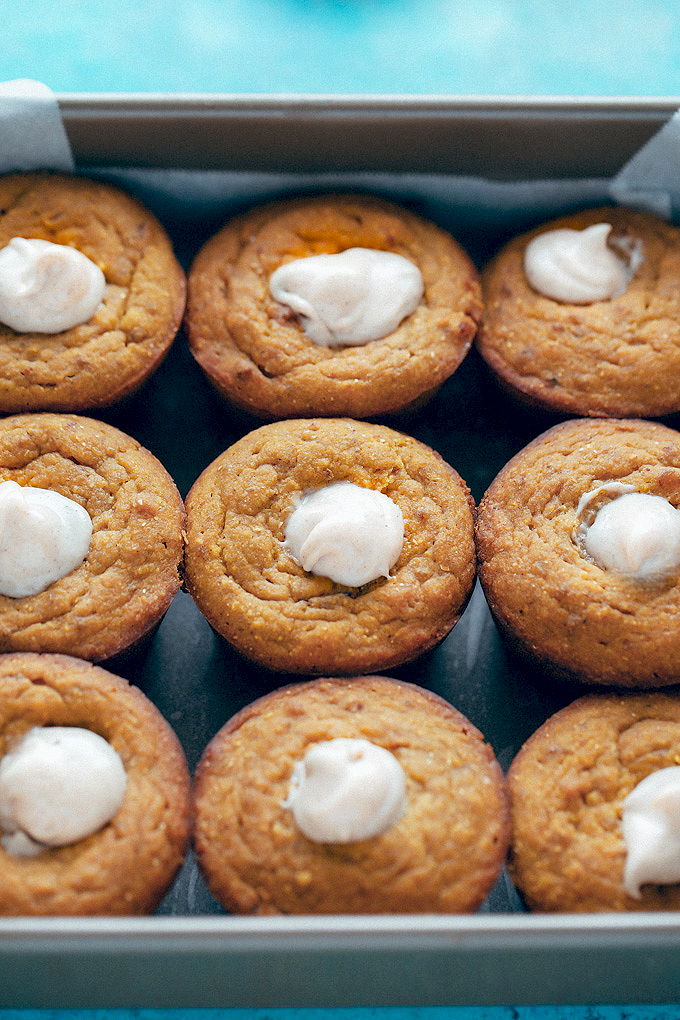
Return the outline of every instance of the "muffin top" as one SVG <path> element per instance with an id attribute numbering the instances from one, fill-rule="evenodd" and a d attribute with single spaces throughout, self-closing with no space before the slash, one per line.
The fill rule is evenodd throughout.
<path id="1" fill-rule="evenodd" d="M 510 241 L 482 271 L 485 313 L 478 337 L 479 351 L 505 387 L 526 402 L 568 414 L 626 417 L 657 417 L 679 410 L 680 352 L 676 341 L 680 312 L 680 297 L 676 283 L 680 270 L 680 229 L 654 216 L 623 208 L 598 208 L 578 212 L 543 225 Z M 530 245 L 556 231 L 577 231 L 577 235 L 562 234 L 558 250 L 541 256 L 542 271 L 528 277 L 525 262 Z M 609 297 L 591 287 L 608 257 L 619 263 L 621 274 L 615 273 Z M 543 291 L 547 264 L 553 281 L 568 289 L 558 298 Z M 590 245 L 582 239 L 585 232 L 602 223 L 612 228 L 591 239 Z M 582 250 L 597 245 L 597 253 Z"/>
<path id="2" fill-rule="evenodd" d="M 622 821 L 629 809 L 626 799 L 650 775 L 669 777 L 668 768 L 677 769 L 680 732 L 680 702 L 676 693 L 648 692 L 627 694 L 589 694 L 556 713 L 527 741 L 514 760 L 508 773 L 512 814 L 513 838 L 509 861 L 510 873 L 531 908 L 540 911 L 582 912 L 587 911 L 677 910 L 680 905 L 680 886 L 675 879 L 667 885 L 646 862 L 646 876 L 635 863 L 636 876 L 626 874 L 635 854 L 644 849 L 646 859 L 654 841 L 654 797 L 640 789 L 646 804 L 648 826 L 642 839 L 634 832 L 625 841 Z M 667 813 L 664 805 L 659 801 L 659 820 Z"/>
<path id="3" fill-rule="evenodd" d="M 557 425 L 530 443 L 501 470 L 480 503 L 477 524 L 479 576 L 495 618 L 524 651 L 558 674 L 588 682 L 648 688 L 677 682 L 680 677 L 680 653 L 676 639 L 680 610 L 680 548 L 677 541 L 677 520 L 680 503 L 680 437 L 675 430 L 656 423 L 635 420 L 581 419 Z M 612 510 L 624 511 L 624 523 L 614 524 L 609 547 L 619 551 L 623 560 L 609 561 L 605 552 L 592 545 L 596 519 Z M 664 514 L 662 521 L 647 529 L 648 501 L 654 495 Z M 662 567 L 649 573 L 638 569 L 653 551 L 661 549 Z M 634 509 L 627 521 L 625 512 L 630 496 L 645 497 L 642 511 Z M 647 533 L 637 551 L 640 529 Z"/>
<path id="4" fill-rule="evenodd" d="M 104 183 L 57 174 L 37 173 L 0 176 L 0 252 L 3 256 L 0 278 L 0 299 L 0 410 L 7 412 L 34 411 L 79 411 L 111 405 L 138 389 L 163 358 L 178 330 L 184 309 L 186 286 L 185 276 L 174 256 L 168 236 L 154 216 L 134 198 Z M 42 267 L 24 242 L 50 242 L 52 255 L 81 253 L 103 277 L 104 288 L 101 302 L 86 320 L 70 326 L 54 322 L 50 332 L 38 332 L 34 323 L 4 325 L 2 306 L 16 312 L 17 294 L 11 278 L 14 270 L 5 260 L 14 238 L 24 239 L 16 271 L 35 274 L 40 286 L 49 286 L 55 263 Z M 66 278 L 71 295 L 79 290 L 82 280 Z M 48 307 L 62 300 L 58 292 L 50 292 Z"/>
<path id="5" fill-rule="evenodd" d="M 0 593 L 0 649 L 7 651 L 40 651 L 63 652 L 94 660 L 104 660 L 129 647 L 145 634 L 168 607 L 179 587 L 183 545 L 184 506 L 174 483 L 159 461 L 135 440 L 111 426 L 86 417 L 46 413 L 11 416 L 0 421 L 0 482 L 15 482 L 24 495 L 34 488 L 54 492 L 86 510 L 93 531 L 83 560 L 43 589 L 22 598 Z"/>
<path id="6" fill-rule="evenodd" d="M 206 468 L 187 495 L 187 540 L 185 570 L 187 587 L 211 624 L 246 657 L 277 671 L 315 675 L 365 672 L 410 660 L 443 638 L 459 617 L 470 595 L 475 575 L 472 496 L 460 476 L 429 447 L 388 427 L 345 419 L 302 419 L 265 425 L 242 438 Z M 305 568 L 297 558 L 287 530 L 294 512 L 308 496 L 339 484 L 350 483 L 350 488 L 382 498 L 403 520 L 403 541 L 383 574 L 361 584 L 332 579 L 322 561 L 316 570 Z M 357 545 L 375 544 L 360 513 L 356 519 L 341 515 L 335 538 L 346 547 L 350 563 L 357 557 Z"/>
<path id="7" fill-rule="evenodd" d="M 109 822 L 92 834 L 63 846 L 44 846 L 33 856 L 11 853 L 0 843 L 0 915 L 48 915 L 137 914 L 150 912 L 156 908 L 182 861 L 189 835 L 190 803 L 190 781 L 185 759 L 177 738 L 158 711 L 142 692 L 108 671 L 70 656 L 19 653 L 0 655 L 0 759 L 13 751 L 25 736 L 36 728 L 48 733 L 58 727 L 84 729 L 102 737 L 119 756 L 126 774 L 124 800 Z"/>
<path id="8" fill-rule="evenodd" d="M 307 913 L 462 912 L 476 909 L 488 893 L 505 858 L 508 835 L 508 810 L 504 779 L 492 751 L 476 728 L 447 702 L 420 687 L 382 677 L 369 676 L 338 680 L 325 678 L 283 688 L 246 707 L 222 728 L 207 748 L 196 774 L 196 846 L 201 867 L 214 894 L 231 911 L 245 913 Z M 378 834 L 340 842 L 305 837 L 288 805 L 293 773 L 309 751 L 349 737 L 389 752 L 405 776 L 405 804 L 400 815 Z"/>
<path id="9" fill-rule="evenodd" d="M 469 348 L 481 313 L 479 277 L 469 257 L 448 233 L 406 209 L 366 195 L 331 195 L 273 203 L 257 208 L 229 222 L 198 254 L 190 270 L 186 324 L 193 354 L 219 392 L 237 406 L 263 419 L 322 415 L 363 418 L 398 412 L 423 402 L 456 369 Z M 397 255 L 422 278 L 423 296 L 404 317 L 368 342 L 351 338 L 348 346 L 331 346 L 311 339 L 304 325 L 316 311 L 280 296 L 290 282 L 272 292 L 271 279 L 277 271 L 321 255 L 347 258 L 348 250 Z M 362 263 L 337 313 L 344 320 L 353 318 L 358 298 L 379 309 L 391 288 Z M 335 275 L 332 288 L 335 292 L 350 270 L 346 267 Z M 410 284 L 396 284 L 398 292 Z"/>

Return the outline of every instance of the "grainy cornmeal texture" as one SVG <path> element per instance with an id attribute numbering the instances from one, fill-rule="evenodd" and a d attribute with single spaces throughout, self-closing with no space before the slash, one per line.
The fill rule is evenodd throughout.
<path id="1" fill-rule="evenodd" d="M 680 229 L 651 215 L 620 208 L 598 208 L 556 220 L 511 241 L 482 271 L 485 312 L 477 340 L 480 352 L 504 386 L 524 401 L 568 414 L 658 417 L 680 409 L 680 288 Z M 528 286 L 522 265 L 527 243 L 540 232 L 565 227 L 581 230 L 597 222 L 611 223 L 613 237 L 642 245 L 643 261 L 624 293 L 610 300 L 581 305 L 562 303 L 543 296 Z"/>
<path id="2" fill-rule="evenodd" d="M 201 475 L 187 496 L 186 584 L 198 606 L 214 628 L 247 657 L 273 670 L 299 674 L 334 675 L 376 671 L 408 661 L 440 641 L 457 621 L 471 593 L 475 575 L 472 496 L 460 476 L 429 447 L 387 427 L 341 419 L 314 419 L 271 423 L 251 432 L 218 457 Z M 348 588 L 305 571 L 284 547 L 286 521 L 305 492 L 339 481 L 347 481 L 385 493 L 401 508 L 406 532 L 402 552 L 387 578 L 381 578 L 361 588 Z"/>
<path id="3" fill-rule="evenodd" d="M 91 259 L 104 273 L 107 286 L 102 306 L 88 322 L 56 334 L 18 333 L 0 323 L 0 411 L 81 411 L 109 405 L 136 391 L 161 362 L 177 333 L 184 309 L 186 290 L 185 276 L 174 256 L 169 238 L 154 216 L 135 199 L 106 184 L 54 174 L 17 174 L 0 177 L 0 249 L 14 237 L 35 238 L 74 247 Z"/>
<path id="4" fill-rule="evenodd" d="M 477 730 L 458 711 L 437 696 L 412 685 L 380 677 L 361 677 L 343 680 L 321 679 L 279 690 L 246 708 L 223 727 L 210 743 L 197 770 L 195 782 L 195 843 L 201 868 L 215 897 L 231 912 L 263 914 L 311 913 L 466 912 L 478 908 L 496 879 L 505 858 L 509 832 L 508 804 L 504 778 L 491 749 Z M 323 844 L 310 841 L 298 831 L 291 811 L 281 805 L 287 797 L 293 768 L 314 744 L 337 737 L 364 738 L 393 752 L 405 771 L 408 806 L 401 819 L 379 836 L 347 844 Z"/>
<path id="5" fill-rule="evenodd" d="M 499 626 L 524 652 L 559 675 L 583 681 L 646 688 L 680 682 L 680 588 L 677 575 L 658 582 L 642 582 L 598 566 L 584 554 L 572 535 L 577 525 L 577 506 L 582 495 L 610 481 L 630 484 L 638 491 L 666 497 L 674 507 L 680 506 L 680 433 L 656 423 L 632 420 L 584 419 L 560 424 L 532 441 L 501 470 L 480 503 L 477 524 L 479 574 L 488 602 Z"/>
<path id="6" fill-rule="evenodd" d="M 89 729 L 106 739 L 121 757 L 128 780 L 123 803 L 111 821 L 94 834 L 70 846 L 45 849 L 34 857 L 18 857 L 0 848 L 0 915 L 117 915 L 149 913 L 155 909 L 182 863 L 190 832 L 190 779 L 184 755 L 176 736 L 155 707 L 137 688 L 99 667 L 68 656 L 27 654 L 0 655 L 0 755 L 4 754 L 33 726 L 74 726 Z"/>
<path id="7" fill-rule="evenodd" d="M 631 790 L 652 771 L 680 764 L 680 701 L 677 694 L 657 693 L 594 694 L 581 698 L 549 719 L 522 747 L 508 771 L 513 833 L 509 862 L 510 873 L 532 910 L 571 912 L 656 910 L 680 910 L 680 885 L 642 885 L 640 900 L 630 896 L 622 888 L 625 850 L 621 829 L 622 802 Z"/>
<path id="8" fill-rule="evenodd" d="M 464 251 L 448 233 L 405 209 L 368 196 L 330 196 L 268 204 L 231 221 L 201 249 L 190 270 L 186 321 L 192 353 L 216 389 L 233 404 L 265 419 L 316 415 L 366 417 L 396 412 L 423 403 L 456 369 L 470 347 L 481 313 L 481 293 L 477 271 Z M 337 253 L 355 247 L 392 251 L 407 258 L 421 270 L 426 293 L 418 308 L 389 335 L 360 346 L 333 349 L 318 345 L 307 337 L 295 314 L 269 296 L 269 278 L 279 266 L 298 258 Z"/>
<path id="9" fill-rule="evenodd" d="M 139 641 L 163 615 L 179 588 L 183 546 L 184 506 L 173 481 L 158 460 L 137 441 L 109 425 L 85 417 L 47 413 L 11 416 L 0 421 L 0 481 L 12 480 L 22 485 L 51 489 L 81 504 L 92 518 L 93 532 L 88 555 L 82 564 L 38 594 L 19 599 L 0 595 L 0 651 L 38 651 L 61 652 L 93 660 L 105 660 Z"/>

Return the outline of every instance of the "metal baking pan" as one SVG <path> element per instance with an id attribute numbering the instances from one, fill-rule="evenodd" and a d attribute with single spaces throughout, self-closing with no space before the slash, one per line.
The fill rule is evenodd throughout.
<path id="1" fill-rule="evenodd" d="M 68 94 L 57 97 L 79 171 L 110 180 L 137 194 L 164 222 L 186 267 L 201 244 L 229 215 L 266 198 L 339 187 L 372 191 L 400 201 L 452 231 L 480 266 L 508 236 L 564 209 L 607 200 L 609 179 L 676 112 L 680 100 L 499 99 L 442 97 L 134 96 Z M 672 914 L 528 916 L 504 873 L 477 916 L 423 916 L 251 918 L 229 917 L 209 895 L 191 854 L 155 917 L 139 919 L 0 919 L 0 1007 L 221 1007 L 545 1004 L 680 1002 L 680 917 Z M 478 586 L 461 621 L 441 645 L 410 666 L 390 672 L 444 695 L 481 729 L 505 768 L 523 741 L 554 711 L 583 693 L 583 688 L 556 686 L 520 663 L 501 642 Z M 180 592 L 150 644 L 114 668 L 151 697 L 178 733 L 192 769 L 212 735 L 238 708 L 289 679 L 266 673 L 238 659 L 212 631 L 186 594 Z M 124 406 L 100 415 L 151 448 L 169 470 L 184 496 L 202 469 L 227 446 L 259 423 L 227 409 L 204 381 L 180 334 L 166 361 L 144 390 Z M 474 350 L 426 409 L 390 423 L 436 448 L 466 479 L 477 501 L 508 458 L 556 419 L 518 408 L 496 388 Z"/>

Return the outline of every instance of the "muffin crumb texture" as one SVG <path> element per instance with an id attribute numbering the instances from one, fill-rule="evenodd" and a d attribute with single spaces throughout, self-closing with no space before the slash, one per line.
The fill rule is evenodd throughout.
<path id="1" fill-rule="evenodd" d="M 411 660 L 441 640 L 457 621 L 471 593 L 475 575 L 472 496 L 460 476 L 433 451 L 412 438 L 385 427 L 342 419 L 316 419 L 271 423 L 244 436 L 203 472 L 187 497 L 186 586 L 213 627 L 243 655 L 270 669 L 294 674 L 337 675 L 370 672 Z M 351 589 L 303 570 L 284 545 L 285 525 L 298 500 L 307 492 L 338 481 L 347 481 L 385 493 L 403 512 L 405 537 L 402 551 L 388 577 Z"/>
<path id="2" fill-rule="evenodd" d="M 680 681 L 680 646 L 677 637 L 680 614 L 679 570 L 659 580 L 642 581 L 600 566 L 585 554 L 574 534 L 579 524 L 577 510 L 582 495 L 611 482 L 629 485 L 635 491 L 663 496 L 676 509 L 680 504 L 680 436 L 676 431 L 656 423 L 632 420 L 582 419 L 558 424 L 530 443 L 501 470 L 480 503 L 477 524 L 478 570 L 487 600 L 499 627 L 522 654 L 559 677 L 592 683 L 647 688 L 669 685 Z"/>
<path id="3" fill-rule="evenodd" d="M 425 402 L 458 367 L 473 340 L 481 314 L 481 291 L 478 273 L 466 253 L 448 233 L 406 209 L 374 197 L 358 195 L 331 195 L 305 199 L 296 199 L 264 205 L 232 220 L 203 247 L 193 262 L 189 275 L 186 323 L 192 353 L 218 392 L 234 405 L 264 419 L 316 416 L 351 416 L 359 419 L 406 411 Z M 393 252 L 410 260 L 421 272 L 426 290 L 422 302 L 388 335 L 362 346 L 327 348 L 309 340 L 296 314 L 270 296 L 269 281 L 274 271 L 291 260 L 346 251 L 352 247 Z"/>
<path id="4" fill-rule="evenodd" d="M 84 506 L 93 522 L 93 532 L 89 550 L 83 563 L 40 593 L 23 598 L 0 597 L 0 651 L 61 652 L 96 661 L 107 659 L 137 643 L 160 620 L 179 588 L 183 548 L 184 505 L 173 481 L 157 459 L 137 441 L 110 426 L 86 417 L 46 413 L 11 416 L 0 421 L 0 481 L 12 480 L 22 485 L 50 489 Z"/>
<path id="5" fill-rule="evenodd" d="M 201 868 L 215 897 L 231 912 L 251 914 L 465 912 L 477 909 L 493 884 L 505 858 L 508 836 L 508 811 L 504 776 L 480 733 L 458 711 L 429 691 L 379 676 L 339 680 L 321 679 L 280 689 L 239 712 L 212 740 L 197 770 L 195 843 Z M 309 841 L 296 827 L 292 813 L 284 807 L 293 770 L 310 746 L 337 737 L 361 737 L 393 752 L 406 773 L 407 812 L 380 836 L 344 844 L 326 844 Z"/>
<path id="6" fill-rule="evenodd" d="M 549 719 L 523 746 L 507 772 L 512 806 L 513 839 L 509 859 L 510 874 L 532 911 L 572 912 L 678 910 L 680 906 L 680 885 L 643 884 L 640 900 L 624 892 L 623 880 L 626 852 L 621 829 L 622 801 L 641 780 L 655 771 L 679 764 L 680 728 L 680 704 L 677 695 L 664 692 L 628 693 L 620 695 L 594 693 L 578 700 Z"/>
<path id="7" fill-rule="evenodd" d="M 103 301 L 91 320 L 56 334 L 19 333 L 0 323 L 0 410 L 7 413 L 30 411 L 84 411 L 108 406 L 137 391 L 164 358 L 180 326 L 185 304 L 186 280 L 164 228 L 141 203 L 116 188 L 84 178 L 39 173 L 0 176 L 0 248 L 4 248 L 13 237 L 35 238 L 78 249 L 102 270 L 107 281 Z"/>
<path id="8" fill-rule="evenodd" d="M 15 856 L 0 846 L 0 915 L 126 915 L 151 913 L 156 909 L 182 863 L 190 833 L 190 778 L 179 740 L 152 703 L 139 690 L 105 669 L 68 656 L 19 653 L 0 656 L 0 756 L 4 755 L 32 726 L 75 726 L 91 730 L 107 740 L 121 757 L 128 778 L 123 803 L 111 821 L 97 832 L 71 845 L 45 849 L 33 857 Z"/>
<path id="9" fill-rule="evenodd" d="M 619 207 L 584 210 L 541 226 L 510 241 L 482 270 L 484 313 L 477 340 L 481 354 L 502 385 L 521 401 L 569 415 L 625 417 L 660 417 L 680 410 L 680 349 L 677 343 L 680 303 L 677 280 L 680 275 L 680 229 L 654 216 Z M 624 253 L 637 245 L 642 258 L 624 292 L 612 298 L 582 305 L 556 301 L 533 290 L 526 278 L 523 263 L 527 243 L 544 231 L 563 228 L 582 230 L 598 223 L 612 224 L 611 238 Z"/>

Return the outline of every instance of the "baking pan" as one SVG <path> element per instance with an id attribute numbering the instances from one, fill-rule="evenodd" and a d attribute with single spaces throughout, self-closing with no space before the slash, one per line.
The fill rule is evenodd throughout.
<path id="1" fill-rule="evenodd" d="M 499 99 L 442 97 L 159 96 L 67 95 L 57 97 L 79 171 L 113 181 L 139 196 L 164 222 L 184 266 L 228 216 L 264 199 L 320 189 L 348 188 L 376 192 L 408 205 L 453 232 L 480 265 L 512 234 L 563 210 L 608 200 L 611 177 L 673 116 L 680 100 Z M 680 918 L 674 914 L 557 916 L 528 916 L 504 873 L 476 916 L 423 916 L 256 918 L 229 917 L 209 895 L 191 854 L 155 917 L 139 919 L 0 919 L 0 1007 L 228 1007 L 680 1002 Z M 514 658 L 500 640 L 478 585 L 460 622 L 438 649 L 391 673 L 444 695 L 479 727 L 506 768 L 522 742 L 553 712 L 584 692 L 582 688 L 550 683 Z M 178 733 L 192 769 L 214 732 L 241 706 L 292 678 L 271 675 L 238 659 L 212 631 L 187 594 L 180 592 L 150 644 L 113 667 L 151 697 Z M 225 408 L 202 377 L 180 333 L 166 361 L 141 394 L 101 417 L 132 435 L 157 454 L 184 495 L 205 465 L 258 422 Z M 508 458 L 557 419 L 541 412 L 521 410 L 500 392 L 473 350 L 431 403 L 413 416 L 389 421 L 437 449 L 464 477 L 477 501 Z"/>

